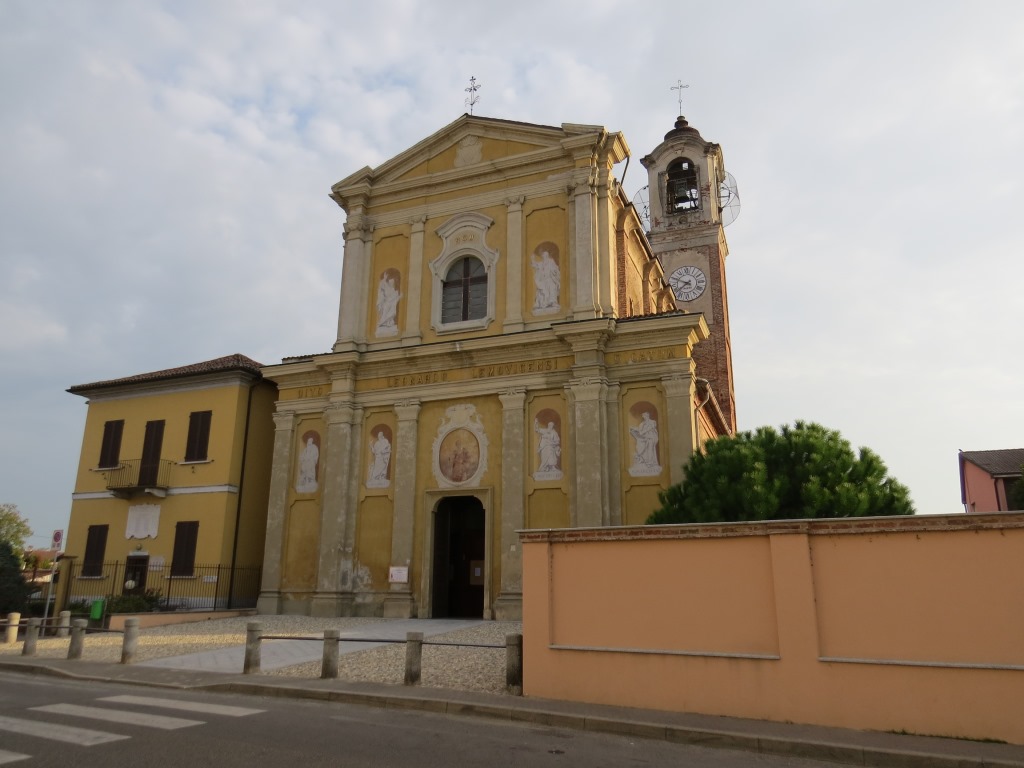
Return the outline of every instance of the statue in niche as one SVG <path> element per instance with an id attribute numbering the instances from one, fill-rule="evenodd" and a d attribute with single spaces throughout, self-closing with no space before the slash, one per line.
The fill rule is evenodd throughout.
<path id="1" fill-rule="evenodd" d="M 377 324 L 375 334 L 379 337 L 393 336 L 398 334 L 397 320 L 398 304 L 401 297 L 400 286 L 400 273 L 394 269 L 388 269 L 382 273 L 379 281 L 376 306 L 377 312 Z"/>
<path id="2" fill-rule="evenodd" d="M 296 493 L 315 493 L 318 489 L 319 434 L 313 430 L 304 434 L 305 445 L 299 455 L 298 466 L 298 474 L 295 486 Z"/>
<path id="3" fill-rule="evenodd" d="M 533 273 L 535 289 L 535 298 L 533 306 L 533 314 L 548 314 L 556 312 L 560 309 L 560 268 L 557 260 L 558 254 L 557 246 L 549 242 L 544 242 L 537 247 L 530 260 Z"/>
<path id="4" fill-rule="evenodd" d="M 390 430 L 382 424 L 375 428 L 377 438 L 370 440 L 370 452 L 372 456 L 367 483 L 367 487 L 378 488 L 386 488 L 389 484 L 389 471 L 392 446 L 389 437 Z"/>
<path id="5" fill-rule="evenodd" d="M 644 403 L 637 406 L 643 408 L 640 415 L 640 421 L 638 425 L 629 429 L 630 435 L 635 439 L 635 448 L 632 464 L 629 470 L 631 476 L 647 476 L 661 474 L 661 468 L 658 456 L 658 445 L 659 437 L 657 423 L 651 415 L 654 406 Z"/>
<path id="6" fill-rule="evenodd" d="M 533 476 L 536 481 L 557 480 L 562 479 L 561 462 L 561 441 L 559 431 L 560 418 L 552 409 L 545 409 L 538 413 L 534 420 L 534 430 L 538 437 L 536 452 L 538 456 L 538 466 Z"/>

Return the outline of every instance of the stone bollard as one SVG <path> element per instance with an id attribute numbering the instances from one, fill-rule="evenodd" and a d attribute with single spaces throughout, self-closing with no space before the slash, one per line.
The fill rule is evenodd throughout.
<path id="1" fill-rule="evenodd" d="M 85 632 L 88 622 L 86 619 L 77 619 L 72 622 L 71 635 L 67 658 L 70 659 L 81 659 L 83 651 Z"/>
<path id="2" fill-rule="evenodd" d="M 71 612 L 66 610 L 59 612 L 59 618 L 57 632 L 56 636 L 61 638 L 68 637 L 70 631 L 71 621 Z"/>
<path id="3" fill-rule="evenodd" d="M 10 612 L 7 617 L 7 623 L 4 642 L 8 644 L 16 644 L 21 618 L 20 612 Z"/>
<path id="4" fill-rule="evenodd" d="M 22 654 L 24 656 L 36 656 L 36 646 L 40 628 L 41 622 L 40 618 L 30 618 L 27 625 Z"/>
<path id="5" fill-rule="evenodd" d="M 262 624 L 258 622 L 249 622 L 247 626 L 246 643 L 243 670 L 243 674 L 256 674 L 260 673 L 261 661 L 261 644 Z"/>
<path id="6" fill-rule="evenodd" d="M 523 638 L 521 634 L 507 634 L 506 639 L 506 687 L 509 694 L 521 696 L 523 692 Z"/>
<path id="7" fill-rule="evenodd" d="M 334 679 L 338 677 L 339 673 L 339 645 L 340 631 L 336 629 L 325 629 L 324 634 L 323 653 L 321 675 L 321 679 Z"/>
<path id="8" fill-rule="evenodd" d="M 419 685 L 421 677 L 422 650 L 423 636 L 423 632 L 407 632 L 406 645 L 405 675 L 404 680 L 404 685 Z"/>
<path id="9" fill-rule="evenodd" d="M 125 618 L 121 661 L 120 664 L 131 664 L 135 661 L 137 649 L 139 632 L 139 619 L 136 617 Z"/>

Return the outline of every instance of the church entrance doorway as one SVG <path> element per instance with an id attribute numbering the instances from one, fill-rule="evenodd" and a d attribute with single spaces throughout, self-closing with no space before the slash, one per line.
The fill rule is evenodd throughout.
<path id="1" fill-rule="evenodd" d="M 434 545 L 432 587 L 432 616 L 436 618 L 482 618 L 484 602 L 486 524 L 484 508 L 480 500 L 471 496 L 444 497 L 439 503 L 434 516 Z"/>

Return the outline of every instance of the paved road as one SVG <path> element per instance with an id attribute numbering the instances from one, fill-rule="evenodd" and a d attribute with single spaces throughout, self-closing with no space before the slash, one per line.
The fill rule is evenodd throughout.
<path id="1" fill-rule="evenodd" d="M 811 768 L 833 764 L 803 759 L 766 756 L 570 730 L 466 718 L 275 698 L 157 690 L 116 684 L 50 680 L 0 673 L 0 765 L 64 768 L 154 768 L 216 765 L 221 768 L 351 766 L 374 768 L 465 766 L 540 766 L 684 766 L 688 768 Z"/>

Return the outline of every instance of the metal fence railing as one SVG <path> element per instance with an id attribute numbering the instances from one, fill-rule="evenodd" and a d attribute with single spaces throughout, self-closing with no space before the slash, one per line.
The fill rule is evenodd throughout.
<path id="1" fill-rule="evenodd" d="M 190 574 L 171 576 L 171 564 L 139 564 L 125 561 L 93 563 L 66 560 L 62 564 L 59 578 L 62 583 L 57 589 L 64 595 L 65 605 L 83 604 L 88 605 L 99 600 L 107 601 L 110 607 L 121 606 L 127 609 L 119 612 L 139 612 L 149 610 L 208 610 L 254 608 L 260 592 L 261 566 L 194 565 Z"/>

